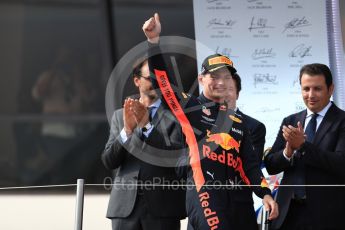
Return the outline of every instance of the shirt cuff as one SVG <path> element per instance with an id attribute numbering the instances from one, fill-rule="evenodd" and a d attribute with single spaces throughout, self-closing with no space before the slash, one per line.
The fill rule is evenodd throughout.
<path id="1" fill-rule="evenodd" d="M 127 136 L 126 132 L 125 132 L 124 128 L 123 128 L 120 133 L 120 139 L 123 145 L 126 141 L 127 141 L 130 136 Z"/>
<path id="2" fill-rule="evenodd" d="M 283 153 L 284 158 L 290 162 L 292 158 L 293 154 L 291 157 L 288 157 L 285 149 L 284 148 Z"/>
<path id="3" fill-rule="evenodd" d="M 153 125 L 149 128 L 151 129 L 146 130 L 148 131 L 143 132 L 143 134 L 147 139 L 148 137 L 152 131 L 154 127 Z"/>

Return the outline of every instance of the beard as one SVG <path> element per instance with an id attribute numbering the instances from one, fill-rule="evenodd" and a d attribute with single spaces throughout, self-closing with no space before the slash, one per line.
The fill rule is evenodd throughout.
<path id="1" fill-rule="evenodd" d="M 153 88 L 144 93 L 150 100 L 156 100 L 158 97 L 156 90 L 154 90 Z"/>

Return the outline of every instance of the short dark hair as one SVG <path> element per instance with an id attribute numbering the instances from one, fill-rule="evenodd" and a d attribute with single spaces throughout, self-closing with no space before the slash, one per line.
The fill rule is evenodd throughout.
<path id="1" fill-rule="evenodd" d="M 147 61 L 148 63 L 148 60 L 146 59 L 141 59 L 137 60 L 133 67 L 132 75 L 134 79 L 135 77 L 140 78 L 142 76 L 142 72 L 141 70 L 143 66 Z"/>
<path id="2" fill-rule="evenodd" d="M 303 66 L 300 71 L 299 80 L 301 85 L 301 79 L 303 74 L 307 74 L 311 76 L 320 75 L 324 76 L 326 84 L 328 88 L 332 85 L 333 81 L 333 79 L 331 71 L 328 66 L 323 64 L 317 63 L 311 63 L 313 64 L 308 64 Z"/>
<path id="3" fill-rule="evenodd" d="M 234 79 L 236 86 L 236 90 L 238 96 L 239 94 L 239 93 L 241 90 L 241 79 L 239 75 L 237 74 L 239 73 L 234 73 L 232 76 L 232 78 Z"/>

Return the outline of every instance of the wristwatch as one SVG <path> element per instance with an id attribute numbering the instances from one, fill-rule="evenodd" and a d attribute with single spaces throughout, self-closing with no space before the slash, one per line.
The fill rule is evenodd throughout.
<path id="1" fill-rule="evenodd" d="M 142 128 L 143 133 L 144 132 L 145 132 L 151 129 L 153 125 L 152 124 L 150 121 Z"/>

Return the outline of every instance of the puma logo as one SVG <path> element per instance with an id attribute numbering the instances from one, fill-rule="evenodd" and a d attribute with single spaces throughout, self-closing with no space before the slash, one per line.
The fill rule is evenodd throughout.
<path id="1" fill-rule="evenodd" d="M 212 177 L 213 181 L 214 179 L 214 172 L 213 174 L 208 171 L 207 170 L 207 174 Z"/>

